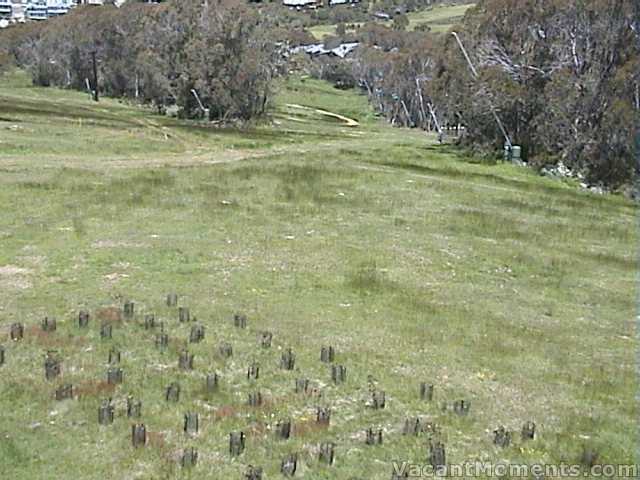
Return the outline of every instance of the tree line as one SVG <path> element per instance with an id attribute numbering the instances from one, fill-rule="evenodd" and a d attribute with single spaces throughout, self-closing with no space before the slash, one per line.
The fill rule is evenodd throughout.
<path id="1" fill-rule="evenodd" d="M 180 116 L 187 118 L 206 116 L 211 120 L 232 121 L 247 121 L 264 113 L 272 91 L 272 80 L 279 70 L 282 56 L 274 39 L 278 30 L 262 19 L 256 10 L 240 0 L 181 0 L 152 5 L 129 2 L 122 7 L 78 8 L 70 14 L 39 24 L 29 24 L 8 29 L 3 34 L 5 53 L 15 58 L 18 64 L 30 72 L 34 84 L 78 89 L 97 88 L 104 94 L 115 97 L 124 97 L 155 105 L 160 110 L 176 105 Z M 99 84 L 93 85 L 92 58 L 94 54 L 98 62 Z"/>
<path id="2" fill-rule="evenodd" d="M 440 123 L 463 124 L 466 128 L 462 142 L 480 151 L 493 152 L 500 151 L 505 140 L 492 112 L 498 113 L 512 142 L 522 146 L 523 152 L 532 165 L 541 167 L 561 161 L 568 167 L 585 175 L 588 181 L 614 187 L 629 184 L 637 177 L 640 133 L 640 2 L 629 0 L 482 0 L 466 14 L 461 25 L 454 28 L 468 53 L 475 72 L 470 67 L 453 35 L 434 36 L 417 32 L 405 32 L 371 24 L 360 29 L 357 35 L 363 46 L 347 71 L 341 70 L 366 91 L 373 105 L 395 124 L 433 128 L 436 117 Z"/>

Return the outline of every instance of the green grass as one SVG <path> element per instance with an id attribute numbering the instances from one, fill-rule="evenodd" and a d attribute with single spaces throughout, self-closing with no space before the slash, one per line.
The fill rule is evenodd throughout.
<path id="1" fill-rule="evenodd" d="M 106 99 L 95 105 L 81 93 L 29 87 L 23 74 L 15 73 L 0 82 L 0 321 L 7 362 L 0 368 L 0 461 L 6 478 L 240 478 L 248 464 L 264 466 L 267 478 L 279 478 L 280 458 L 292 451 L 300 454 L 299 478 L 390 478 L 392 460 L 426 461 L 426 439 L 401 435 L 404 418 L 418 415 L 440 424 L 448 461 L 577 462 L 584 447 L 596 449 L 603 463 L 629 463 L 635 461 L 637 424 L 635 358 L 638 344 L 634 326 L 637 235 L 634 204 L 620 197 L 592 195 L 508 164 L 475 164 L 417 130 L 395 129 L 378 122 L 363 97 L 309 79 L 283 81 L 268 120 L 243 131 L 216 128 L 156 116 L 146 110 Z M 207 329 L 204 342 L 187 346 L 195 356 L 195 372 L 182 372 L 177 368 L 178 352 L 187 345 L 190 326 L 178 323 L 176 310 L 163 304 L 166 293 L 173 291 Z M 145 449 L 132 450 L 129 437 L 132 422 L 122 410 L 128 394 L 143 400 L 143 420 L 154 439 Z M 125 298 L 136 302 L 136 320 L 115 324 L 113 340 L 100 340 L 97 310 L 120 305 Z M 112 391 L 103 385 L 109 348 L 121 348 L 125 382 Z M 338 363 L 348 366 L 347 384 L 333 386 L 328 366 L 319 362 L 321 345 L 334 345 Z M 143 314 L 154 312 L 170 336 L 170 349 L 162 354 L 154 348 L 154 334 L 141 327 Z M 63 359 L 62 379 L 45 382 L 43 363 L 46 350 L 56 350 Z M 248 433 L 246 453 L 234 461 L 228 454 L 228 433 L 242 429 Z M 117 407 L 115 424 L 104 428 L 97 424 L 97 406 L 111 396 Z M 320 441 L 337 442 L 336 465 L 324 468 L 315 457 Z M 297 377 L 307 377 L 324 392 L 321 400 L 293 394 Z M 182 472 L 176 460 L 187 446 L 198 447 L 201 459 L 192 472 Z M 503 450 L 493 446 L 491 431 L 502 424 L 515 432 L 514 445 Z M 188 410 L 200 413 L 201 433 L 192 439 L 182 433 L 182 417 Z M 72 382 L 84 395 L 72 401 L 56 402 L 52 393 L 61 382 Z M 463 398 L 472 401 L 469 417 L 459 418 L 440 409 L 441 404 Z M 284 417 L 294 420 L 294 435 L 288 442 L 275 440 L 270 428 Z M 365 406 L 371 386 L 387 392 L 387 408 L 378 412 Z M 385 428 L 384 446 L 366 447 L 362 431 L 371 425 Z M 359 120 L 359 127 L 347 127 L 332 118 L 286 104 L 323 109 Z M 317 404 L 332 406 L 331 426 L 325 430 L 312 427 Z M 537 440 L 522 445 L 517 431 L 528 419 L 538 423 Z M 219 372 L 222 390 L 210 396 L 201 391 L 206 372 Z M 163 388 L 177 379 L 184 395 L 177 405 L 164 403 Z M 296 355 L 296 372 L 278 369 L 281 352 L 290 346 Z M 422 380 L 436 385 L 433 403 L 420 402 L 417 394 Z M 245 406 L 247 394 L 260 388 L 268 405 L 256 409 Z M 58 331 L 43 335 L 37 326 L 45 314 L 58 318 Z M 77 311 L 84 308 L 94 314 L 88 331 L 76 328 Z M 9 324 L 25 322 L 25 340 L 9 342 Z M 275 333 L 271 350 L 258 348 L 258 334 L 265 329 Z M 248 329 L 235 329 L 231 320 L 235 311 L 248 314 Z M 253 360 L 262 364 L 257 382 L 246 380 L 246 369 Z M 216 352 L 221 341 L 233 344 L 234 356 L 224 361 Z"/>
<path id="2" fill-rule="evenodd" d="M 446 32 L 454 25 L 462 19 L 467 10 L 475 5 L 474 3 L 463 3 L 465 4 L 443 5 L 438 5 L 422 10 L 408 13 L 409 23 L 408 30 L 414 30 L 419 24 L 427 24 L 430 28 L 432 33 L 442 33 Z M 316 39 L 321 40 L 328 36 L 335 36 L 337 25 L 333 24 L 320 24 L 308 29 Z M 381 24 L 391 26 L 392 22 L 388 21 L 375 20 Z M 357 22 L 353 24 L 358 27 L 363 24 Z M 354 32 L 354 30 L 347 29 L 347 32 Z"/>

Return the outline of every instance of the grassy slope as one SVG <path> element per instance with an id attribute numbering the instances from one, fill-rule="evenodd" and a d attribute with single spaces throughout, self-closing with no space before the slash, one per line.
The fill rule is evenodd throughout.
<path id="1" fill-rule="evenodd" d="M 447 31 L 463 17 L 465 12 L 475 4 L 470 3 L 469 4 L 451 5 L 438 5 L 433 7 L 408 14 L 409 22 L 408 30 L 413 30 L 417 25 L 425 23 L 431 27 L 431 32 L 436 33 L 442 33 Z M 331 35 L 336 35 L 336 25 L 317 25 L 309 29 L 312 34 L 320 41 L 325 37 Z M 391 26 L 391 21 L 379 23 Z"/>
<path id="2" fill-rule="evenodd" d="M 576 461 L 584 444 L 597 449 L 603 462 L 631 462 L 634 456 L 636 427 L 634 351 L 635 208 L 622 198 L 594 196 L 507 165 L 471 165 L 418 132 L 387 127 L 374 118 L 362 97 L 313 81 L 290 80 L 282 87 L 271 123 L 242 132 L 204 128 L 167 119 L 107 99 L 94 105 L 83 94 L 27 87 L 19 74 L 0 81 L 0 253 L 0 328 L 7 358 L 0 377 L 0 461 L 7 478 L 169 478 L 184 476 L 175 462 L 184 446 L 197 446 L 201 456 L 192 478 L 239 478 L 246 464 L 262 465 L 269 478 L 277 478 L 280 458 L 287 452 L 300 452 L 300 478 L 390 478 L 390 460 L 425 461 L 425 439 L 400 435 L 404 418 L 421 414 L 441 425 L 449 462 L 480 459 L 534 462 Z M 113 340 L 100 340 L 98 319 L 84 332 L 74 325 L 78 309 L 119 305 L 122 297 L 135 300 L 138 320 L 115 327 Z M 188 347 L 196 355 L 195 372 L 178 371 L 177 355 L 190 331 L 162 301 L 168 291 L 176 291 L 207 330 L 204 342 Z M 143 400 L 143 421 L 153 434 L 153 444 L 136 452 L 129 447 L 130 422 L 121 409 L 129 393 Z M 502 424 L 515 431 L 527 420 L 538 422 L 540 435 L 536 441 L 500 450 L 492 445 L 490 431 Z M 140 327 L 141 314 L 154 311 L 171 335 L 171 350 L 163 355 L 153 348 L 153 334 Z M 124 384 L 112 391 L 99 382 L 105 378 L 107 352 L 114 344 L 123 351 Z M 337 347 L 337 361 L 348 368 L 348 384 L 332 387 L 328 367 L 317 360 L 322 344 Z M 42 365 L 46 349 L 56 349 L 64 359 L 62 380 L 45 382 Z M 285 104 L 319 107 L 360 120 L 360 128 L 345 128 L 335 121 Z M 227 434 L 239 428 L 249 432 L 247 452 L 235 461 L 228 456 Z M 304 375 L 323 388 L 324 400 L 294 396 L 293 379 Z M 117 402 L 116 423 L 108 428 L 97 426 L 97 405 L 109 395 Z M 336 464 L 330 468 L 319 466 L 313 450 L 325 439 L 338 443 Z M 291 441 L 275 441 L 267 426 L 290 416 L 297 428 Z M 182 415 L 189 410 L 200 412 L 202 432 L 194 439 L 181 434 Z M 83 398 L 57 403 L 52 397 L 56 385 L 64 381 L 81 387 Z M 440 404 L 461 398 L 471 400 L 471 414 L 463 419 L 440 411 Z M 365 407 L 370 383 L 387 392 L 387 409 L 378 412 Z M 329 430 L 310 428 L 317 403 L 334 407 Z M 223 391 L 208 398 L 200 392 L 205 372 L 219 371 Z M 372 424 L 386 430 L 384 447 L 365 447 L 361 432 Z M 180 380 L 184 397 L 177 406 L 164 403 L 163 388 L 173 380 Z M 12 344 L 7 338 L 8 326 L 16 320 L 27 323 L 26 340 Z M 262 410 L 245 407 L 246 394 L 259 388 L 270 401 Z M 277 368 L 282 347 L 297 353 L 296 373 Z M 417 400 L 420 381 L 435 383 L 435 401 L 430 404 Z M 58 332 L 44 336 L 37 327 L 44 314 L 58 317 Z M 256 335 L 266 328 L 275 332 L 273 349 L 258 349 Z M 261 379 L 250 385 L 244 374 L 252 359 L 262 364 Z M 249 314 L 248 330 L 235 330 L 229 320 L 236 310 Z M 233 343 L 234 358 L 222 361 L 215 352 L 221 340 Z"/>

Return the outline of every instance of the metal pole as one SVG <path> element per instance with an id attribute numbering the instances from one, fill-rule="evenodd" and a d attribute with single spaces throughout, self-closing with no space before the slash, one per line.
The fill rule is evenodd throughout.
<path id="1" fill-rule="evenodd" d="M 490 110 L 499 128 L 505 139 L 506 144 L 508 145 L 509 149 L 511 149 L 513 145 L 509 136 L 499 117 L 493 104 L 490 99 L 488 99 Z M 456 32 L 451 32 L 455 38 L 468 64 L 473 76 L 476 81 L 479 76 L 471 60 L 458 35 Z"/>
<path id="2" fill-rule="evenodd" d="M 98 77 L 96 57 L 96 52 L 94 49 L 91 53 L 92 60 L 93 76 L 94 89 L 93 92 L 93 100 L 96 102 L 100 101 L 99 100 L 98 85 Z"/>

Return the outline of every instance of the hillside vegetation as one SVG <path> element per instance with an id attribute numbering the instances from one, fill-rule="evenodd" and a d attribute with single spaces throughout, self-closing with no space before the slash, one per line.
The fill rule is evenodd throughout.
<path id="1" fill-rule="evenodd" d="M 264 467 L 265 478 L 279 478 L 280 461 L 289 453 L 299 453 L 297 479 L 390 479 L 393 460 L 427 462 L 427 436 L 402 435 L 405 419 L 418 416 L 435 423 L 449 463 L 479 460 L 521 463 L 633 463 L 636 452 L 637 425 L 635 353 L 639 344 L 634 330 L 637 228 L 635 205 L 621 197 L 594 195 L 510 165 L 474 163 L 416 130 L 393 129 L 376 118 L 363 96 L 299 76 L 281 81 L 265 122 L 239 131 L 158 116 L 145 109 L 107 99 L 95 104 L 83 93 L 30 86 L 27 75 L 16 71 L 0 79 L 0 267 L 0 333 L 6 354 L 0 377 L 0 458 L 3 474 L 14 480 L 41 478 L 241 478 L 249 464 Z M 333 385 L 329 365 L 319 361 L 322 345 L 335 347 L 335 362 L 348 368 L 345 384 Z M 156 331 L 143 328 L 144 315 L 152 313 L 163 323 L 170 345 L 164 353 L 155 348 Z M 122 385 L 105 383 L 110 349 L 121 350 Z M 44 377 L 45 353 L 51 350 L 62 360 L 62 376 L 48 382 Z M 229 432 L 246 432 L 246 451 L 236 459 L 229 455 Z M 164 303 L 171 291 L 198 321 L 179 323 L 177 309 Z M 130 437 L 133 422 L 146 424 L 148 445 L 133 450 Z M 115 407 L 114 424 L 99 426 L 97 408 L 110 397 Z M 331 467 L 317 461 L 321 442 L 336 442 L 335 461 Z M 502 425 L 514 433 L 511 447 L 495 447 L 492 431 Z M 201 426 L 197 436 L 182 433 L 184 414 L 198 412 Z M 366 446 L 363 433 L 369 426 L 385 430 L 382 446 Z M 179 467 L 186 447 L 197 447 L 200 460 L 191 470 Z M 294 394 L 295 378 L 308 378 L 321 394 Z M 276 423 L 289 418 L 294 424 L 290 440 L 275 439 Z M 75 399 L 56 402 L 53 392 L 64 383 L 74 384 Z M 536 440 L 522 442 L 518 432 L 527 420 L 537 423 Z M 141 419 L 126 418 L 126 398 L 142 400 Z M 165 388 L 176 380 L 182 388 L 179 403 L 165 402 Z M 296 356 L 294 372 L 280 369 L 281 354 L 290 347 Z M 195 355 L 193 371 L 178 368 L 178 355 L 184 349 Z M 316 425 L 316 406 L 331 407 L 330 426 Z M 204 393 L 205 374 L 219 373 L 219 391 Z M 460 417 L 450 411 L 453 401 L 470 400 L 469 414 Z M 18 321 L 25 325 L 23 340 L 9 341 L 9 326 Z M 385 409 L 369 408 L 372 391 L 386 392 Z M 420 382 L 434 384 L 433 401 L 420 400 Z M 206 328 L 201 343 L 187 342 L 193 324 Z M 57 331 L 44 333 L 39 325 L 45 316 L 57 318 Z M 120 314 L 124 301 L 135 301 L 134 318 L 125 321 Z M 262 331 L 273 332 L 272 348 L 260 348 L 257 338 Z M 87 329 L 78 328 L 78 311 L 85 309 L 92 315 Z M 247 394 L 261 391 L 262 407 L 247 407 Z M 258 380 L 247 380 L 247 368 L 254 361 L 261 365 Z M 233 327 L 233 314 L 247 314 L 247 329 Z M 225 359 L 218 352 L 221 342 L 232 343 L 233 357 Z M 113 338 L 100 339 L 101 323 L 113 324 Z"/>

